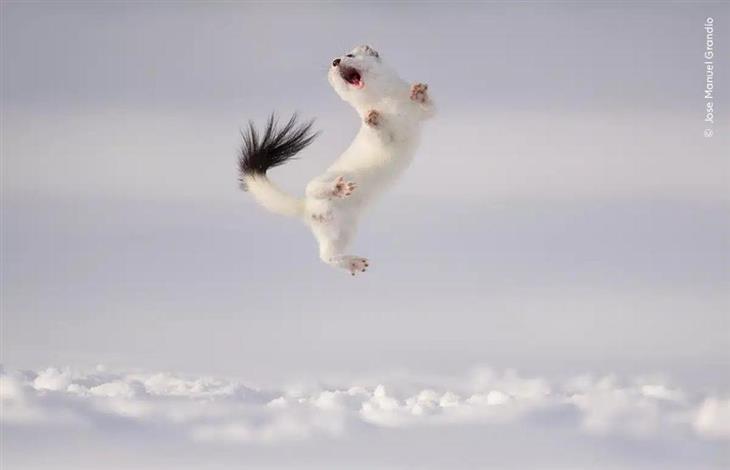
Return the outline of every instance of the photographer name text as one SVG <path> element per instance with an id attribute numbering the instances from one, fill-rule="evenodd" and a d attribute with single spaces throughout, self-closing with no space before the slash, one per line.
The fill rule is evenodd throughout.
<path id="1" fill-rule="evenodd" d="M 707 17 L 704 24 L 705 34 L 705 48 L 703 56 L 704 57 L 705 73 L 704 102 L 705 100 L 705 116 L 704 121 L 705 123 L 704 136 L 709 138 L 713 136 L 714 132 L 713 128 L 715 120 L 714 91 L 714 69 L 715 65 L 714 30 L 714 19 L 711 17 Z"/>

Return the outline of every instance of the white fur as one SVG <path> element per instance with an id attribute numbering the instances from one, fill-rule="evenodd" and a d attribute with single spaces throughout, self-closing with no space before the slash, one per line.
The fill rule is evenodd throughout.
<path id="1" fill-rule="evenodd" d="M 345 269 L 353 274 L 365 270 L 370 263 L 364 258 L 348 254 L 347 250 L 355 235 L 360 216 L 365 206 L 403 171 L 411 161 L 417 146 L 422 122 L 433 114 L 433 105 L 425 92 L 417 99 L 412 98 L 413 87 L 403 80 L 368 46 L 359 46 L 340 59 L 340 64 L 331 66 L 328 75 L 329 82 L 341 98 L 353 106 L 363 122 L 354 140 L 349 147 L 324 173 L 310 181 L 306 188 L 304 199 L 297 199 L 285 194 L 274 186 L 264 177 L 246 177 L 246 184 L 258 202 L 273 212 L 290 216 L 300 216 L 311 229 L 319 244 L 320 257 L 325 263 Z M 353 67 L 359 71 L 364 85 L 360 87 L 349 84 L 340 75 L 340 67 Z M 365 122 L 371 111 L 377 111 L 377 125 Z"/>

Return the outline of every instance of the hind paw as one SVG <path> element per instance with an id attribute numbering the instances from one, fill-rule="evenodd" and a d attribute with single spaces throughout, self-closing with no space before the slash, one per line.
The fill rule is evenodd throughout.
<path id="1" fill-rule="evenodd" d="M 369 261 L 365 258 L 353 256 L 345 258 L 346 267 L 350 272 L 353 277 L 358 273 L 365 272 L 369 266 Z"/>
<path id="2" fill-rule="evenodd" d="M 353 193 L 356 188 L 356 184 L 353 182 L 345 180 L 344 176 L 339 176 L 335 182 L 335 185 L 332 194 L 335 197 L 340 198 L 344 198 L 349 196 Z"/>

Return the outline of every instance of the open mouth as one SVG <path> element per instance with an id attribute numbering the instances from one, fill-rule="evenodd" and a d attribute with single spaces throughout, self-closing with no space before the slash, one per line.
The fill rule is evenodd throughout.
<path id="1" fill-rule="evenodd" d="M 342 78 L 349 84 L 357 88 L 362 88 L 364 85 L 360 72 L 356 69 L 352 67 L 341 65 L 339 69 L 339 72 Z"/>

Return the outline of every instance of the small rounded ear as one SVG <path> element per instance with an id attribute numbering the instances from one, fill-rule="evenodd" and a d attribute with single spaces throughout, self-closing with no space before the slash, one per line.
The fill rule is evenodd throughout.
<path id="1" fill-rule="evenodd" d="M 368 45 L 364 45 L 363 48 L 363 52 L 368 55 L 375 56 L 373 57 L 379 58 L 379 53 L 370 46 Z"/>

